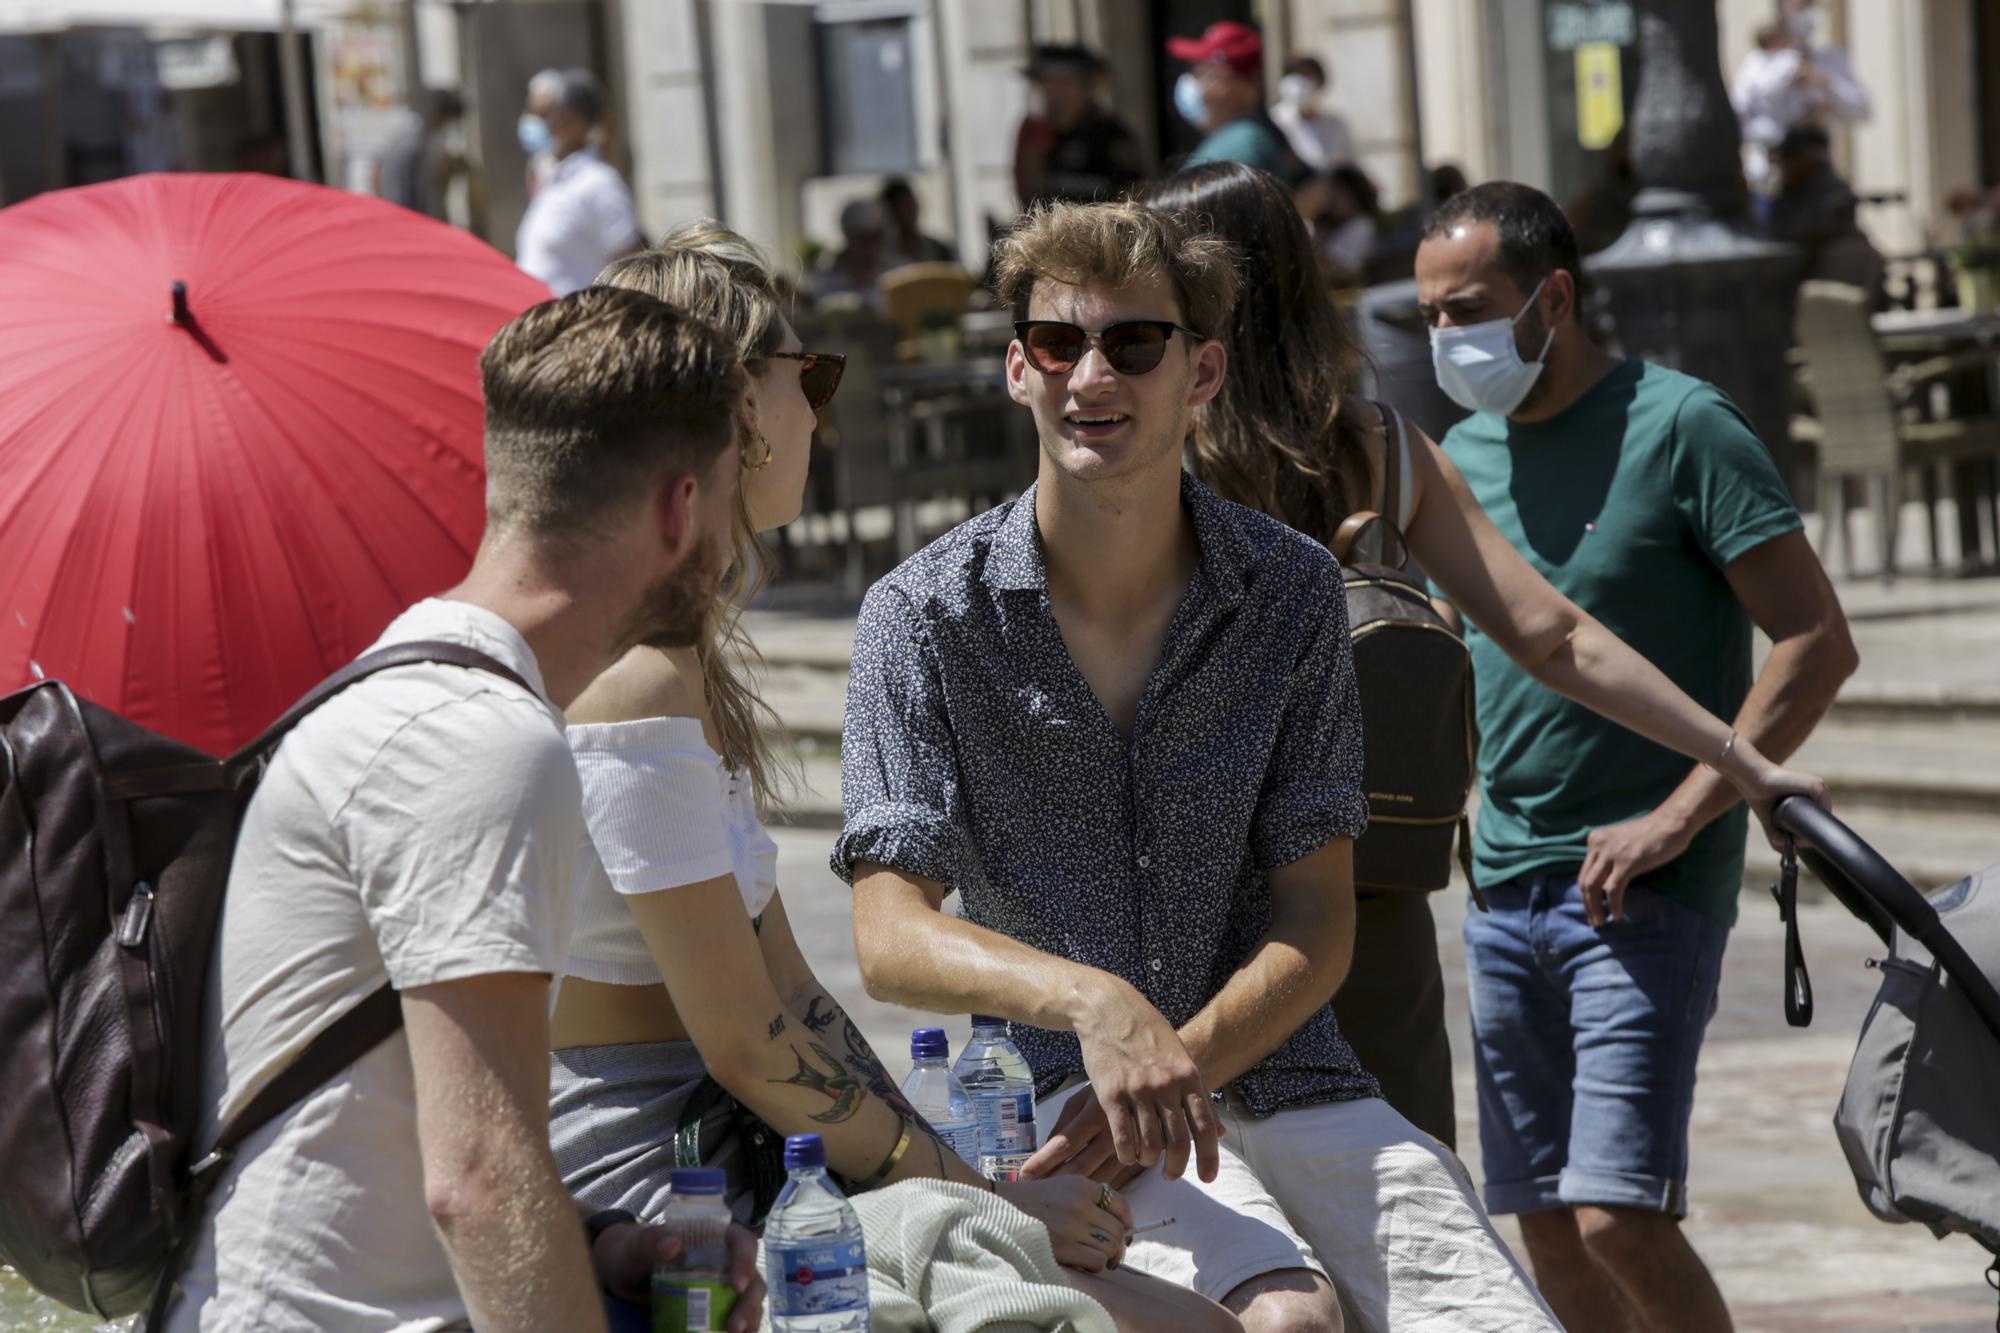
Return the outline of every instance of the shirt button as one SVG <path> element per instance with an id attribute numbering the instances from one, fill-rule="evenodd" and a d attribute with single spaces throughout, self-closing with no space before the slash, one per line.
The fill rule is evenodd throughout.
<path id="1" fill-rule="evenodd" d="M 1141 854 L 1137 859 L 1137 864 L 1142 870 L 1150 868 L 1150 857 L 1146 854 Z"/>
<path id="2" fill-rule="evenodd" d="M 1161 959 L 1157 958 L 1152 958 L 1149 963 L 1150 968 L 1155 972 L 1160 971 L 1163 965 Z"/>

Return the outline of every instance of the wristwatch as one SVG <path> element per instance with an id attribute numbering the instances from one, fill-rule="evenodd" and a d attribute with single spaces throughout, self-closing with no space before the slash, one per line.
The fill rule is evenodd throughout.
<path id="1" fill-rule="evenodd" d="M 620 1209 L 607 1209 L 599 1212 L 589 1217 L 585 1222 L 588 1247 L 593 1250 L 597 1241 L 604 1232 L 614 1226 L 629 1223 L 637 1223 L 638 1219 L 631 1211 Z"/>

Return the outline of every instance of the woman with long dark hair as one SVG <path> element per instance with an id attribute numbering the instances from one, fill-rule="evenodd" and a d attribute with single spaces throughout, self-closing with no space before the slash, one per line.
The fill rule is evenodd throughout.
<path id="1" fill-rule="evenodd" d="M 1352 395 L 1365 359 L 1357 339 L 1328 296 L 1309 235 L 1289 190 L 1269 173 L 1233 162 L 1213 162 L 1186 171 L 1142 191 L 1140 202 L 1189 217 L 1232 242 L 1238 253 L 1244 292 L 1224 336 L 1230 365 L 1219 394 L 1197 412 L 1189 459 L 1192 470 L 1224 497 L 1257 508 L 1328 545 L 1351 513 L 1382 508 L 1388 469 L 1396 468 L 1397 513 L 1387 514 L 1428 576 L 1483 633 L 1545 686 L 1642 734 L 1657 736 L 1664 718 L 1693 728 L 1704 711 L 1661 672 L 1545 580 L 1493 525 L 1446 454 L 1415 425 Z M 1443 1025 L 1443 990 L 1429 902 L 1421 892 L 1392 892 L 1359 899 L 1353 969 L 1333 1001 L 1342 1032 L 1383 1087 L 1387 1101 L 1419 1127 L 1451 1145 L 1455 1130 L 1449 1049 Z M 1756 809 L 1782 793 L 1803 792 L 1824 800 L 1824 784 L 1779 768 L 1752 749 L 1738 785 Z M 1533 648 L 1553 640 L 1564 646 L 1553 654 Z M 1742 758 L 1749 740 L 1737 737 L 1730 746 Z"/>

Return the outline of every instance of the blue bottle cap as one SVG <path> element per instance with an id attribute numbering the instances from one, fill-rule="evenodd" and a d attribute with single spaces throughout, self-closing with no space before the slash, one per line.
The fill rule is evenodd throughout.
<path id="1" fill-rule="evenodd" d="M 692 1168 L 675 1168 L 670 1175 L 670 1194 L 677 1196 L 721 1196 L 725 1191 L 725 1173 L 721 1169 L 696 1167 Z"/>
<path id="2" fill-rule="evenodd" d="M 1004 1029 L 1008 1023 L 1006 1019 L 992 1016 L 975 1014 L 970 1017 L 971 1026 L 974 1030 L 987 1029 Z"/>
<path id="3" fill-rule="evenodd" d="M 948 1043 L 944 1029 L 935 1027 L 914 1029 L 911 1036 L 911 1055 L 913 1059 L 944 1058 L 948 1053 Z"/>
<path id="4" fill-rule="evenodd" d="M 824 1168 L 826 1164 L 825 1149 L 821 1138 L 817 1133 L 787 1136 L 785 1143 L 784 1165 L 789 1170 Z"/>

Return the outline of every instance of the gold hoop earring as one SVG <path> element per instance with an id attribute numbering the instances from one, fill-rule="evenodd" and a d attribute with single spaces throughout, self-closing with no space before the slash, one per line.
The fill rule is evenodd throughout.
<path id="1" fill-rule="evenodd" d="M 774 455 L 773 447 L 768 439 L 759 428 L 753 426 L 752 430 L 757 440 L 763 447 L 763 457 L 752 462 L 746 450 L 743 456 L 743 465 L 746 470 L 753 471 L 762 470 L 770 464 Z"/>

